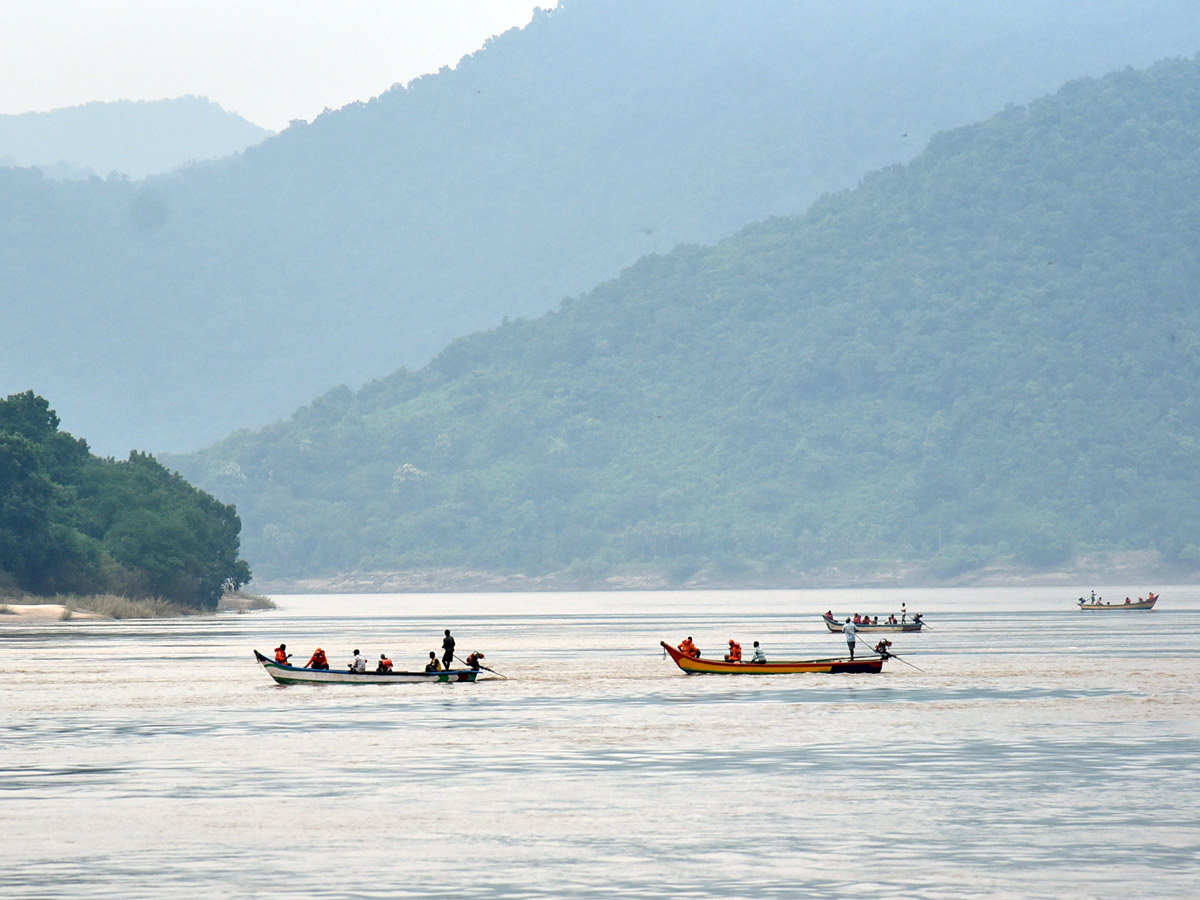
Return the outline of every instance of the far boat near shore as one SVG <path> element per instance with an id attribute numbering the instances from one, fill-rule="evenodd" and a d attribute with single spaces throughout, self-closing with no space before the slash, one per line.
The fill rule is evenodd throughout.
<path id="1" fill-rule="evenodd" d="M 1149 593 L 1148 599 L 1139 598 L 1135 602 L 1128 597 L 1121 603 L 1104 602 L 1102 598 L 1097 598 L 1093 595 L 1091 599 L 1080 597 L 1077 602 L 1079 609 L 1093 611 L 1140 610 L 1151 610 L 1159 598 L 1157 594 Z"/>

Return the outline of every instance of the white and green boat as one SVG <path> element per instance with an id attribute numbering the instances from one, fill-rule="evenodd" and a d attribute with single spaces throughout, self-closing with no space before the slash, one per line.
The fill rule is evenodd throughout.
<path id="1" fill-rule="evenodd" d="M 475 682 L 479 674 L 478 670 L 468 668 L 428 672 L 423 671 L 353 672 L 342 669 L 314 669 L 277 663 L 255 650 L 254 657 L 275 681 L 281 684 L 374 684 Z"/>

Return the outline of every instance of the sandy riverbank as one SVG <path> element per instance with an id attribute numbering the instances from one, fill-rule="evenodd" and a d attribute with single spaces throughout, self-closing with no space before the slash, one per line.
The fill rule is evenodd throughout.
<path id="1" fill-rule="evenodd" d="M 301 593 L 416 593 L 677 590 L 828 589 L 853 588 L 1032 587 L 1061 588 L 1069 593 L 1109 584 L 1145 584 L 1149 590 L 1159 585 L 1193 583 L 1200 578 L 1200 570 L 1190 563 L 1169 563 L 1157 551 L 1133 551 L 1080 555 L 1054 569 L 1038 569 L 1012 563 L 994 565 L 950 573 L 936 571 L 927 561 L 851 561 L 815 570 L 784 573 L 740 573 L 728 576 L 705 568 L 681 579 L 656 566 L 629 567 L 620 573 L 588 578 L 570 570 L 542 575 L 528 575 L 448 568 L 411 571 L 360 571 L 319 578 L 264 580 L 261 589 L 278 594 Z"/>
<path id="2" fill-rule="evenodd" d="M 35 621 L 39 622 L 63 620 L 68 608 L 64 604 L 42 603 L 25 604 L 10 602 L 2 605 L 4 610 L 0 612 L 0 625 L 10 622 L 14 623 Z M 109 617 L 83 610 L 72 609 L 67 620 L 103 620 Z"/>
<path id="3" fill-rule="evenodd" d="M 224 595 L 217 610 L 199 610 L 165 602 L 154 598 L 133 599 L 116 595 L 76 595 L 52 597 L 25 596 L 0 598 L 0 624 L 60 621 L 114 621 L 130 619 L 173 618 L 229 613 L 242 614 L 254 611 L 276 608 L 274 602 L 267 597 L 239 592 Z M 66 602 L 50 602 L 59 599 Z"/>

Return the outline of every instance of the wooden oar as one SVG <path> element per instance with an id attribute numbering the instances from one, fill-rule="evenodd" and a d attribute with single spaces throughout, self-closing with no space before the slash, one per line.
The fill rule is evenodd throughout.
<path id="1" fill-rule="evenodd" d="M 501 678 L 507 680 L 507 676 L 504 675 L 495 670 L 481 664 L 479 664 L 479 668 L 491 672 Z M 469 669 L 473 667 L 465 661 L 456 655 L 453 657 Z"/>

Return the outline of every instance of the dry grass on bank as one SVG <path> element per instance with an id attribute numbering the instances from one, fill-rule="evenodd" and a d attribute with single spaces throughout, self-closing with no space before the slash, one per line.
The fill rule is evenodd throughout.
<path id="1" fill-rule="evenodd" d="M 199 611 L 165 601 L 160 598 L 130 598 L 118 595 L 105 594 L 84 596 L 70 595 L 59 595 L 53 601 L 63 605 L 62 621 L 68 620 L 77 612 L 86 612 L 112 619 L 163 618 L 196 615 Z"/>
<path id="2" fill-rule="evenodd" d="M 224 593 L 219 603 L 218 612 L 231 612 L 242 614 L 253 611 L 278 609 L 278 605 L 268 597 L 240 591 L 233 591 Z"/>
<path id="3" fill-rule="evenodd" d="M 0 592 L 0 617 L 7 616 L 24 619 L 39 619 L 56 618 L 61 621 L 69 621 L 76 618 L 122 620 L 129 619 L 168 618 L 212 614 L 208 611 L 190 608 L 166 601 L 160 598 L 134 598 L 113 594 L 89 595 L 63 594 L 48 596 L 31 595 L 13 591 Z M 242 614 L 250 611 L 276 609 L 277 605 L 268 597 L 240 592 L 227 593 L 221 600 L 218 611 Z"/>

